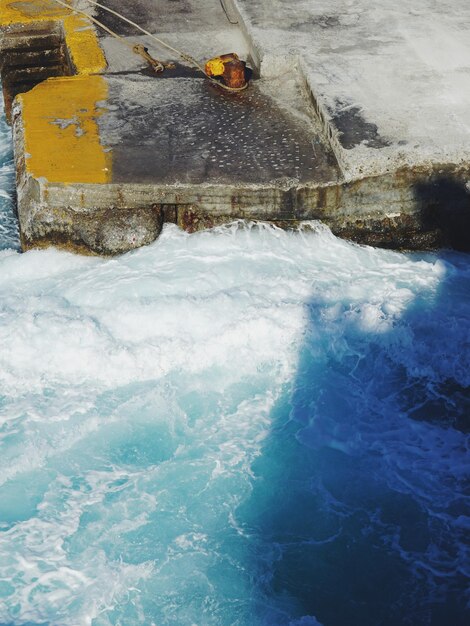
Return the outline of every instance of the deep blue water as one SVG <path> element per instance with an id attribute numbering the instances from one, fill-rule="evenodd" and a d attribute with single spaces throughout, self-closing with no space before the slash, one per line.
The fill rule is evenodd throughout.
<path id="1" fill-rule="evenodd" d="M 0 620 L 2 626 L 264 625 L 323 626 L 457 626 L 469 623 L 469 558 L 470 256 L 456 253 L 409 255 L 363 247 L 338 240 L 320 226 L 290 234 L 264 225 L 237 224 L 190 236 L 169 226 L 154 245 L 111 260 L 84 258 L 48 249 L 20 254 L 12 199 L 13 175 L 8 131 L 4 124 L 0 131 Z"/>

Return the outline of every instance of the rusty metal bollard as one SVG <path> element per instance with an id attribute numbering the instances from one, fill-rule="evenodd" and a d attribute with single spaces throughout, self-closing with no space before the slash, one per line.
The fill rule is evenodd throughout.
<path id="1" fill-rule="evenodd" d="M 236 53 L 232 53 L 219 56 L 212 59 L 207 62 L 205 68 L 206 74 L 213 78 L 220 78 L 225 86 L 235 90 L 242 90 L 247 86 L 246 67 L 246 63 L 240 60 Z"/>

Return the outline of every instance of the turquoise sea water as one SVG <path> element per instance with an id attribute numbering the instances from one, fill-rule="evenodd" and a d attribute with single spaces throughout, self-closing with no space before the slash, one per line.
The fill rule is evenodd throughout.
<path id="1" fill-rule="evenodd" d="M 49 249 L 20 254 L 12 205 L 13 173 L 8 129 L 0 127 L 0 622 L 1 626 L 267 625 L 316 626 L 457 626 L 469 623 L 469 513 L 470 257 L 453 253 L 410 255 L 361 247 L 337 239 L 319 225 L 291 234 L 263 225 L 237 224 L 189 236 L 170 225 L 155 244 L 115 259 L 84 258 Z"/>

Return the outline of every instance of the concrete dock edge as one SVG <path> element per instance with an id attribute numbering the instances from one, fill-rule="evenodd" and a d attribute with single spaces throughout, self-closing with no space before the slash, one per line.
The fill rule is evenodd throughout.
<path id="1" fill-rule="evenodd" d="M 23 248 L 53 245 L 83 253 L 109 255 L 118 254 L 154 241 L 166 220 L 192 231 L 240 219 L 270 221 L 285 227 L 295 227 L 304 220 L 322 220 L 337 235 L 362 243 L 399 249 L 424 249 L 442 246 L 470 250 L 470 161 L 464 153 L 459 159 L 442 149 L 429 158 L 416 147 L 416 159 L 400 157 L 405 140 L 380 137 L 380 125 L 361 118 L 355 105 L 338 100 L 338 111 L 330 106 L 328 90 L 312 68 L 313 60 L 301 49 L 310 41 L 306 36 L 284 50 L 267 36 L 274 18 L 264 24 L 264 14 L 242 0 L 226 1 L 230 21 L 218 2 L 191 3 L 195 23 L 203 34 L 224 33 L 254 65 L 254 79 L 247 92 L 226 95 L 205 80 L 202 75 L 174 59 L 163 59 L 176 63 L 160 77 L 119 50 L 107 58 L 103 50 L 111 50 L 109 42 L 83 14 L 72 13 L 75 5 L 97 16 L 91 4 L 72 2 L 70 11 L 51 0 L 0 0 L 0 26 L 1 72 L 7 113 L 11 119 L 17 172 L 18 215 Z M 190 37 L 175 8 L 175 39 L 197 49 L 198 40 Z M 154 6 L 147 0 L 140 0 L 144 26 L 154 32 Z M 292 16 L 285 4 L 277 0 L 273 8 Z M 115 0 L 108 5 L 125 11 L 125 5 Z M 137 41 L 123 26 L 120 36 Z M 211 24 L 204 23 L 210 11 Z"/>

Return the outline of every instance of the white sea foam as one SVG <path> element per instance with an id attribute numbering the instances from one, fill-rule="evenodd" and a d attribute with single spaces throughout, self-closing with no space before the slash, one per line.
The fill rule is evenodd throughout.
<path id="1" fill-rule="evenodd" d="M 358 246 L 339 240 L 318 223 L 298 232 L 285 232 L 271 226 L 241 222 L 189 236 L 170 224 L 153 245 L 114 259 L 83 258 L 50 249 L 19 254 L 11 209 L 11 147 L 1 147 L 6 130 L 0 129 L 0 204 L 0 344 L 0 622 L 17 625 L 46 623 L 52 626 L 129 626 L 140 624 L 259 625 L 332 623 L 318 587 L 313 607 L 300 595 L 307 576 L 331 577 L 323 568 L 340 552 L 351 519 L 362 516 L 351 547 L 367 537 L 390 566 L 389 575 L 398 590 L 402 579 L 414 590 L 416 610 L 431 606 L 433 596 L 450 604 L 449 594 L 468 573 L 468 552 L 463 538 L 469 521 L 466 491 L 468 441 L 462 419 L 470 381 L 469 290 L 470 266 L 465 255 L 407 255 Z M 291 548 L 299 565 L 310 549 L 332 549 L 296 572 L 291 566 L 285 579 L 279 573 Z M 411 522 L 398 520 L 396 511 L 407 506 L 420 531 L 407 538 Z M 313 496 L 317 505 L 307 533 L 304 523 Z M 343 585 L 344 594 L 332 604 L 356 606 Z M 406 596 L 397 596 L 389 611 L 406 605 Z M 278 595 L 269 587 L 273 579 L 280 588 Z M 370 623 L 381 621 L 370 608 Z M 341 581 L 325 597 L 337 594 Z M 406 569 L 393 570 L 397 559 Z"/>
<path id="2" fill-rule="evenodd" d="M 232 561 L 227 574 L 244 616 L 251 612 L 246 577 L 235 584 L 233 576 L 244 563 L 244 540 L 238 539 L 233 554 L 226 554 L 213 533 L 219 528 L 242 539 L 234 515 L 238 505 L 251 494 L 252 466 L 272 425 L 271 413 L 284 386 L 295 379 L 301 345 L 308 346 L 315 368 L 325 368 L 328 352 L 341 363 L 352 357 L 358 367 L 364 337 L 383 345 L 388 355 L 415 374 L 431 368 L 435 378 L 445 366 L 441 354 L 450 337 L 436 333 L 435 346 L 442 351 L 429 364 L 429 355 L 409 348 L 418 329 L 400 320 L 416 307 L 435 308 L 450 265 L 431 256 L 421 259 L 355 246 L 335 239 L 328 231 L 286 233 L 267 226 L 238 224 L 190 236 L 169 225 L 156 244 L 113 260 L 81 258 L 52 250 L 23 254 L 4 252 L 0 258 L 0 394 L 2 398 L 2 480 L 7 498 L 12 485 L 24 495 L 34 470 L 37 477 L 29 503 L 13 498 L 7 506 L 6 524 L 0 545 L 2 579 L 14 578 L 0 606 L 0 619 L 7 621 L 16 613 L 17 623 L 46 620 L 51 624 L 104 624 L 137 622 L 142 612 L 159 615 L 163 623 L 192 623 L 202 606 L 172 600 L 171 588 L 187 598 L 189 593 L 203 594 L 212 607 L 203 623 L 219 623 L 225 607 L 221 587 L 208 576 L 211 567 L 221 568 L 225 557 Z M 448 504 L 449 496 L 439 483 L 442 472 L 464 472 L 461 459 L 452 468 L 446 460 L 460 444 L 460 436 L 419 423 L 396 436 L 384 427 L 381 438 L 354 422 L 342 433 L 330 418 L 323 422 L 323 438 L 313 430 L 314 446 L 335 445 L 344 450 L 374 450 L 384 459 L 387 479 L 393 489 L 425 498 L 429 490 Z M 465 354 L 460 354 L 445 370 L 465 382 Z M 411 485 L 396 468 L 414 457 Z M 150 588 L 164 607 L 157 611 L 149 606 Z M 188 570 L 199 572 L 191 585 L 185 574 Z M 301 437 L 312 446 L 307 427 Z M 142 549 L 132 549 L 139 535 Z M 382 411 L 376 421 L 389 419 Z M 434 455 L 430 466 L 424 454 Z"/>

